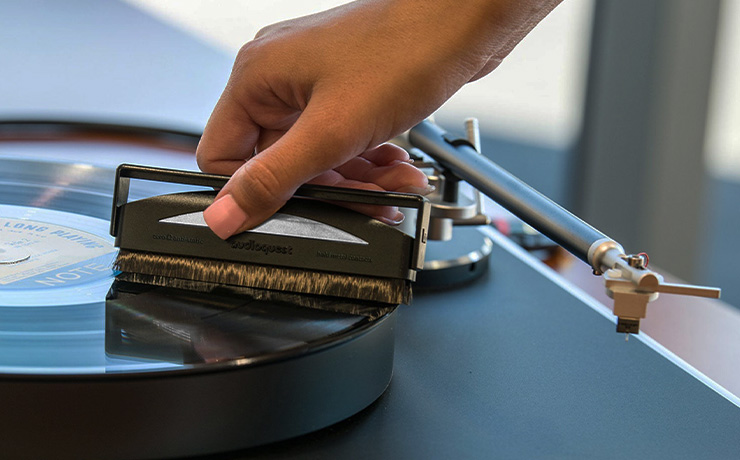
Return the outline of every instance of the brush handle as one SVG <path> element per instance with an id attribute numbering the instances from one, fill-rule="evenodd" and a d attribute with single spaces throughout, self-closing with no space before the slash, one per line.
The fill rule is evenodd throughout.
<path id="1" fill-rule="evenodd" d="M 430 212 L 430 202 L 421 195 L 396 192 L 385 192 L 313 185 L 303 185 L 297 189 L 295 196 L 323 200 L 346 202 L 386 206 L 394 206 L 417 209 L 416 228 L 416 242 L 413 256 L 414 264 L 420 268 L 423 264 L 425 251 L 427 230 Z M 121 164 L 116 171 L 110 234 L 117 237 L 118 222 L 120 218 L 120 209 L 128 202 L 130 179 L 136 179 L 190 185 L 210 187 L 220 189 L 229 181 L 229 176 L 219 175 L 197 172 L 128 164 Z"/>
<path id="2" fill-rule="evenodd" d="M 591 250 L 595 243 L 611 240 L 602 233 L 531 187 L 476 151 L 467 141 L 450 138 L 446 132 L 432 122 L 424 121 L 409 131 L 409 142 L 431 156 L 445 168 L 461 178 L 533 227 L 587 263 L 593 266 Z"/>

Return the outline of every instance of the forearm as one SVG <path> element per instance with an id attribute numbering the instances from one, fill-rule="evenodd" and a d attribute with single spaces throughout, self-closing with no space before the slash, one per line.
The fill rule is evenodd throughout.
<path id="1" fill-rule="evenodd" d="M 337 18 L 346 19 L 348 11 L 353 10 L 351 16 L 359 22 L 351 27 L 343 27 L 343 31 L 351 31 L 343 47 L 356 51 L 359 60 L 367 63 L 370 71 L 361 76 L 369 87 L 376 78 L 391 87 L 385 92 L 359 93 L 357 75 L 348 75 L 342 79 L 334 79 L 331 91 L 339 92 L 343 89 L 336 84 L 348 81 L 347 94 L 366 96 L 362 101 L 366 106 L 391 107 L 400 93 L 405 95 L 405 99 L 414 101 L 415 109 L 406 112 L 410 119 L 395 119 L 393 129 L 378 129 L 369 144 L 377 144 L 411 126 L 419 115 L 432 113 L 467 82 L 475 80 L 489 73 L 500 64 L 525 35 L 559 4 L 560 0 L 361 0 L 334 9 Z M 325 67 L 333 72 L 340 73 L 345 69 L 345 52 L 323 54 L 317 59 L 337 59 Z M 318 21 L 325 25 L 326 17 L 320 14 Z M 333 34 L 335 30 L 327 29 L 326 34 Z"/>
<path id="2" fill-rule="evenodd" d="M 464 64 L 459 73 L 463 74 L 475 71 L 475 79 L 492 71 L 540 21 L 559 4 L 560 0 L 360 0 L 356 3 L 368 20 L 373 20 L 377 28 L 372 31 L 373 36 L 363 37 L 366 43 L 385 38 L 389 49 L 404 49 L 410 58 L 409 67 L 414 64 L 415 55 L 435 59 L 438 65 L 454 61 Z"/>

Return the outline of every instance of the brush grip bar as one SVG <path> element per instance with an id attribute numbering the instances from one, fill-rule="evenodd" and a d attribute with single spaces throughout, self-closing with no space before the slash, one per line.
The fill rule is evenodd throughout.
<path id="1" fill-rule="evenodd" d="M 313 185 L 303 185 L 296 190 L 295 196 L 307 198 L 375 205 L 403 207 L 417 209 L 416 230 L 416 244 L 414 245 L 413 262 L 419 270 L 423 265 L 426 241 L 427 228 L 430 214 L 430 204 L 427 199 L 419 195 L 395 192 L 385 192 Z M 121 207 L 128 202 L 130 179 L 134 179 L 210 187 L 220 189 L 229 181 L 229 176 L 219 175 L 197 172 L 128 164 L 120 164 L 116 171 L 116 175 L 110 233 L 116 237 Z"/>
<path id="2" fill-rule="evenodd" d="M 411 144 L 428 154 L 444 167 L 461 178 L 536 229 L 590 265 L 589 250 L 595 242 L 608 238 L 602 233 L 554 202 L 476 151 L 469 143 L 450 139 L 445 131 L 431 122 L 425 120 L 409 131 L 409 140 Z"/>

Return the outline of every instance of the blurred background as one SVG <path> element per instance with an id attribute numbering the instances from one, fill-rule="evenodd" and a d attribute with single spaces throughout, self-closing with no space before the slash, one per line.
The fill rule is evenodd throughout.
<path id="1" fill-rule="evenodd" d="M 435 116 L 446 129 L 462 133 L 462 120 L 473 115 L 481 120 L 483 153 L 623 244 L 629 252 L 648 251 L 656 266 L 689 282 L 721 286 L 724 301 L 740 308 L 740 283 L 736 282 L 740 241 L 740 0 L 566 0 L 517 47 L 493 74 L 460 90 Z M 79 119 L 200 132 L 228 77 L 236 51 L 264 25 L 336 6 L 342 1 L 134 0 L 76 0 L 65 2 L 32 0 L 0 3 L 0 119 Z M 80 153 L 82 161 L 99 162 L 93 151 Z"/>

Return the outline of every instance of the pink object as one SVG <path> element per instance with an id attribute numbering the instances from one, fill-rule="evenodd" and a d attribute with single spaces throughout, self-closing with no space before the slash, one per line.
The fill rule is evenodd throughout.
<path id="1" fill-rule="evenodd" d="M 232 195 L 227 194 L 217 200 L 203 212 L 204 219 L 213 232 L 221 238 L 225 240 L 234 234 L 244 225 L 247 220 L 247 215 L 239 206 L 234 199 Z"/>

